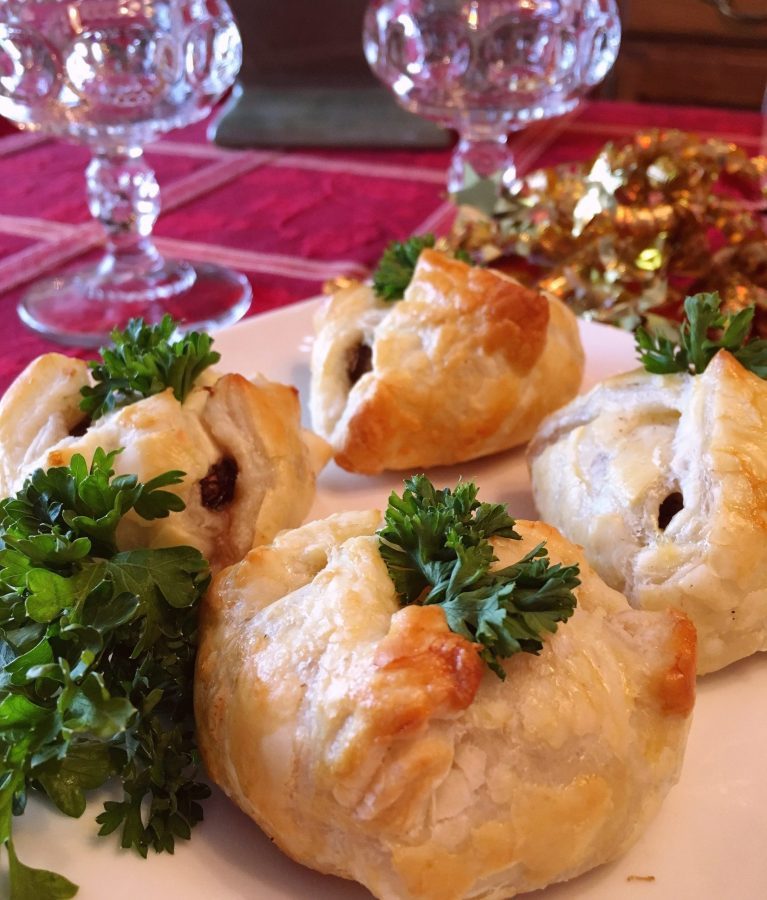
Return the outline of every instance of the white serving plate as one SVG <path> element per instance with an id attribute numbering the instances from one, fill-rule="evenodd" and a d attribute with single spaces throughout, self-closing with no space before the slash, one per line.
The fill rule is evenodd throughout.
<path id="1" fill-rule="evenodd" d="M 535 900 L 764 900 L 767 895 L 767 655 L 758 655 L 702 680 L 682 777 L 639 842 L 623 857 L 580 878 L 535 894 Z M 218 790 L 205 807 L 206 820 L 194 830 L 191 842 L 179 842 L 175 856 L 151 854 L 145 862 L 132 852 L 119 850 L 115 838 L 97 838 L 94 819 L 102 807 L 94 801 L 80 820 L 68 819 L 40 801 L 32 801 L 25 815 L 13 823 L 18 856 L 26 863 L 59 871 L 80 885 L 79 900 L 304 900 L 369 900 L 370 894 L 358 885 L 315 873 L 290 861 Z M 250 374 L 260 371 L 270 378 L 296 384 L 305 400 L 308 392 L 310 339 L 315 301 L 309 301 L 248 320 L 216 335 L 224 369 Z M 508 502 L 511 513 L 520 518 L 535 517 L 523 451 L 513 451 L 487 459 L 427 473 L 439 486 L 454 485 L 459 475 L 477 480 L 481 499 Z M 352 476 L 331 465 L 320 477 L 312 518 L 340 510 L 384 506 L 390 490 L 401 488 L 401 475 Z M 584 321 L 581 326 L 587 361 L 584 389 L 608 375 L 634 367 L 633 341 L 628 334 Z"/>

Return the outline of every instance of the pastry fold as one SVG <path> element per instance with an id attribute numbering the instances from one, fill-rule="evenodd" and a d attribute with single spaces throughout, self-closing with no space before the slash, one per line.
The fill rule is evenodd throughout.
<path id="1" fill-rule="evenodd" d="M 271 539 L 279 530 L 301 524 L 314 499 L 316 474 L 330 456 L 326 442 L 300 427 L 300 406 L 296 389 L 259 377 L 249 380 L 237 374 L 206 372 L 181 404 L 169 389 L 88 422 L 79 408 L 80 389 L 90 382 L 87 363 L 58 354 L 49 354 L 34 360 L 12 385 L 0 402 L 0 497 L 14 494 L 34 469 L 66 465 L 77 452 L 90 461 L 96 449 L 121 450 L 113 463 L 117 474 L 135 474 L 143 483 L 171 469 L 186 473 L 182 484 L 169 488 L 182 497 L 187 508 L 164 519 L 147 521 L 129 512 L 121 522 L 116 537 L 121 548 L 188 545 L 198 548 L 215 570 L 241 559 L 250 548 Z"/>
<path id="2" fill-rule="evenodd" d="M 575 615 L 546 640 L 541 655 L 520 654 L 504 662 L 504 682 L 482 664 L 476 645 L 448 630 L 441 607 L 399 606 L 375 536 L 379 512 L 342 513 L 284 533 L 217 576 L 203 603 L 195 693 L 199 745 L 210 777 L 294 859 L 323 872 L 357 880 L 385 900 L 497 900 L 573 877 L 616 856 L 638 836 L 679 774 L 694 697 L 695 632 L 680 612 L 637 612 L 590 569 L 579 550 L 542 523 L 517 522 L 524 540 L 494 539 L 498 566 L 510 565 L 544 539 L 553 561 L 580 564 L 582 581 Z"/>
<path id="3" fill-rule="evenodd" d="M 609 379 L 546 420 L 528 449 L 535 504 L 541 516 L 583 547 L 587 558 L 609 585 L 624 593 L 634 607 L 646 609 L 677 608 L 689 615 L 699 632 L 699 673 L 711 672 L 767 647 L 767 383 L 741 366 L 731 354 L 721 350 L 701 375 L 652 375 L 640 370 Z"/>
<path id="4" fill-rule="evenodd" d="M 338 464 L 351 471 L 373 475 L 385 469 L 410 469 L 451 464 L 495 453 L 525 443 L 545 416 L 575 396 L 581 381 L 584 360 L 575 317 L 560 301 L 526 288 L 498 271 L 470 266 L 434 250 L 423 250 L 404 299 L 390 304 L 376 298 L 371 287 L 359 284 L 336 292 L 318 312 L 312 358 L 310 405 L 314 429 L 332 444 Z"/>

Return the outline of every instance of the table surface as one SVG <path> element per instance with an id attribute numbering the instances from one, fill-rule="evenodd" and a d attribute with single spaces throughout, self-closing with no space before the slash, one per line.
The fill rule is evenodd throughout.
<path id="1" fill-rule="evenodd" d="M 250 315 L 285 306 L 317 293 L 325 280 L 341 274 L 366 275 L 390 240 L 444 228 L 451 218 L 443 181 L 450 152 L 371 150 L 226 151 L 206 140 L 206 122 L 172 133 L 147 149 L 162 188 L 163 211 L 154 231 L 159 249 L 166 255 L 225 264 L 246 273 L 254 289 Z M 95 255 L 102 240 L 99 226 L 91 221 L 85 201 L 84 171 L 89 159 L 87 148 L 61 143 L 37 134 L 12 131 L 7 126 L 0 140 L 0 300 L 0 392 L 36 354 L 60 348 L 25 328 L 16 315 L 16 302 L 31 281 Z M 621 140 L 646 127 L 671 127 L 732 140 L 753 154 L 759 152 L 762 136 L 762 118 L 756 113 L 593 101 L 567 117 L 534 126 L 512 138 L 521 174 L 537 166 L 586 159 L 608 140 Z"/>

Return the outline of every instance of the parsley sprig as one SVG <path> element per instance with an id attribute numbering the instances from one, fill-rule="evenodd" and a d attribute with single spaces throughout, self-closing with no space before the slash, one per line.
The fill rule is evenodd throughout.
<path id="1" fill-rule="evenodd" d="M 542 634 L 556 632 L 557 623 L 568 620 L 577 602 L 572 590 L 579 585 L 577 565 L 551 564 L 544 543 L 539 544 L 513 565 L 491 571 L 491 564 L 497 560 L 489 539 L 495 535 L 520 540 L 514 522 L 502 504 L 479 503 L 474 483 L 459 483 L 454 491 L 436 489 L 425 475 L 417 475 L 406 480 L 402 497 L 392 492 L 385 515 L 386 525 L 379 531 L 380 549 L 401 604 L 438 604 L 444 609 L 449 629 L 483 646 L 479 655 L 500 678 L 506 678 L 500 660 L 521 651 L 537 654 L 543 647 Z"/>
<path id="2" fill-rule="evenodd" d="M 732 316 L 721 313 L 721 302 L 718 292 L 697 294 L 686 298 L 684 304 L 685 318 L 681 325 L 677 339 L 661 334 L 651 334 L 641 326 L 636 332 L 636 350 L 641 363 L 648 372 L 655 374 L 667 374 L 679 372 L 702 374 L 716 354 L 723 349 L 728 350 L 744 367 L 763 379 L 767 379 L 767 341 L 760 339 L 748 340 L 755 311 L 753 306 L 746 307 Z M 719 336 L 712 337 L 712 332 L 719 332 Z"/>
<path id="3" fill-rule="evenodd" d="M 80 816 L 86 807 L 86 793 L 115 776 L 122 780 L 123 800 L 108 803 L 98 820 L 103 835 L 121 828 L 121 843 L 145 856 L 150 848 L 172 852 L 176 838 L 188 838 L 191 828 L 203 817 L 199 801 L 209 794 L 208 788 L 194 779 L 197 766 L 191 689 L 197 632 L 196 607 L 209 579 L 206 560 L 192 547 L 118 552 L 115 540 L 117 525 L 130 509 L 145 519 L 161 518 L 184 506 L 177 496 L 163 488 L 179 483 L 183 472 L 168 472 L 142 485 L 135 476 L 113 476 L 114 455 L 98 449 L 90 466 L 78 455 L 69 466 L 35 471 L 15 497 L 0 501 L 0 844 L 8 850 L 10 897 L 44 899 L 73 896 L 77 887 L 60 875 L 24 866 L 17 858 L 12 842 L 12 816 L 23 813 L 29 791 L 43 792 L 65 815 Z"/>
<path id="4" fill-rule="evenodd" d="M 373 275 L 373 288 L 376 296 L 386 301 L 396 301 L 404 298 L 404 293 L 411 281 L 420 255 L 423 249 L 435 247 L 436 241 L 434 234 L 429 233 L 424 235 L 414 236 L 403 242 L 393 241 L 386 248 Z M 459 250 L 453 254 L 463 262 L 470 263 L 470 258 L 465 251 Z"/>
<path id="5" fill-rule="evenodd" d="M 101 360 L 89 363 L 95 384 L 81 388 L 83 398 L 79 407 L 94 420 L 113 410 L 161 392 L 170 386 L 177 400 L 183 401 L 199 376 L 205 369 L 219 361 L 220 354 L 211 350 L 213 339 L 206 333 L 190 332 L 175 341 L 176 323 L 167 314 L 158 325 L 148 326 L 140 319 L 132 319 L 124 330 L 114 330 L 111 334 L 113 347 L 101 349 Z"/>

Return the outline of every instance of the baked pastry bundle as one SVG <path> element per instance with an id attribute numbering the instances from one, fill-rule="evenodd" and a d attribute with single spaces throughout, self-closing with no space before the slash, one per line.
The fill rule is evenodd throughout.
<path id="1" fill-rule="evenodd" d="M 167 518 L 147 521 L 130 512 L 118 527 L 118 542 L 122 548 L 188 545 L 198 548 L 215 570 L 242 558 L 251 547 L 269 540 L 281 529 L 299 524 L 308 512 L 315 494 L 315 476 L 330 454 L 325 442 L 300 427 L 300 408 L 296 389 L 258 377 L 250 380 L 238 375 L 219 375 L 211 368 L 203 372 L 182 404 L 169 389 L 111 411 L 91 423 L 80 408 L 81 388 L 91 383 L 88 366 L 84 361 L 53 353 L 36 358 L 16 380 L 0 401 L 0 496 L 12 495 L 34 469 L 66 465 L 77 452 L 89 460 L 98 446 L 108 452 L 122 448 L 113 465 L 118 474 L 135 474 L 143 483 L 171 469 L 185 472 L 183 483 L 172 488 L 185 501 L 186 509 Z"/>
<path id="2" fill-rule="evenodd" d="M 678 776 L 694 697 L 695 633 L 687 618 L 675 611 L 637 612 L 590 569 L 578 549 L 541 522 L 516 523 L 523 540 L 492 539 L 499 566 L 510 565 L 545 539 L 551 559 L 581 565 L 578 605 L 569 621 L 546 639 L 540 656 L 521 653 L 503 662 L 505 681 L 482 664 L 475 644 L 450 630 L 439 606 L 400 606 L 374 531 L 382 524 L 378 511 L 338 514 L 280 535 L 216 577 L 203 604 L 195 696 L 199 743 L 209 774 L 293 859 L 320 871 L 358 880 L 385 900 L 498 900 L 575 876 L 616 856 L 636 838 Z"/>
<path id="3" fill-rule="evenodd" d="M 471 266 L 431 248 L 422 251 L 404 299 L 390 303 L 377 298 L 371 286 L 359 283 L 335 292 L 318 313 L 311 365 L 310 409 L 314 429 L 332 444 L 338 464 L 351 471 L 373 475 L 383 470 L 447 465 L 501 451 L 525 443 L 545 416 L 574 397 L 580 384 L 584 361 L 576 319 L 560 301 L 527 288 L 500 272 Z"/>
<path id="4" fill-rule="evenodd" d="M 625 594 L 633 606 L 644 609 L 679 608 L 695 622 L 699 640 L 699 673 L 711 672 L 767 646 L 767 383 L 740 364 L 728 351 L 720 350 L 702 374 L 650 374 L 642 369 L 609 379 L 547 419 L 528 448 L 534 498 L 539 514 L 584 548 L 586 557 L 608 584 Z"/>

